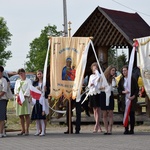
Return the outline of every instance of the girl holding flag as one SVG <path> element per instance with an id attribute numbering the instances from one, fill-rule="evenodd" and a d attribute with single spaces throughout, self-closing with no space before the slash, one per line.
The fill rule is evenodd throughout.
<path id="1" fill-rule="evenodd" d="M 128 112 L 126 112 L 130 117 L 130 131 L 128 125 L 127 123 L 127 127 L 126 125 L 125 128 L 124 134 L 134 134 L 135 118 L 135 111 L 137 99 L 139 91 L 138 83 L 137 82 L 135 78 L 133 77 L 131 77 L 131 87 L 130 92 L 127 87 L 128 87 L 127 83 L 128 75 L 128 66 L 123 66 L 122 71 L 122 75 L 123 75 L 118 84 L 118 91 L 121 97 L 122 107 L 123 111 L 125 111 L 126 103 L 126 99 L 129 99 L 131 102 L 130 106 L 128 107 L 130 107 Z M 129 97 L 128 98 L 128 93 L 130 93 Z M 127 117 L 128 119 L 128 116 Z"/>
<path id="2" fill-rule="evenodd" d="M 29 133 L 30 116 L 31 111 L 30 108 L 30 85 L 32 85 L 31 80 L 27 78 L 26 79 L 26 74 L 24 69 L 22 68 L 18 70 L 18 73 L 20 77 L 16 82 L 15 84 L 14 93 L 16 97 L 17 104 L 16 105 L 16 115 L 19 116 L 21 124 L 22 131 L 17 135 L 28 135 Z M 25 120 L 26 122 L 26 128 L 25 125 Z"/>
<path id="3" fill-rule="evenodd" d="M 44 94 L 42 93 L 43 85 L 42 86 L 43 82 L 43 72 L 40 70 L 38 70 L 36 75 L 36 79 L 33 83 L 33 86 L 37 88 L 40 92 L 41 90 L 41 95 L 39 99 L 32 98 L 32 102 L 34 105 L 32 112 L 31 120 L 36 120 L 36 126 L 37 132 L 36 130 L 35 136 L 43 136 L 45 135 L 46 123 L 46 115 L 50 114 L 49 113 L 49 109 L 48 105 L 49 106 L 47 98 L 48 98 L 49 90 L 50 92 L 49 87 L 47 83 L 45 87 L 44 88 Z"/>

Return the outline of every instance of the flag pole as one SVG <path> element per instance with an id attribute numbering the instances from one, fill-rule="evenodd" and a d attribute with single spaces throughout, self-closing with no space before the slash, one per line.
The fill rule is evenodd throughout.
<path id="1" fill-rule="evenodd" d="M 71 134 L 71 130 L 73 130 L 72 127 L 72 101 L 71 103 L 72 99 L 71 97 L 69 100 L 69 120 L 68 118 L 69 124 L 69 134 Z M 68 37 L 71 37 L 71 22 L 69 20 L 68 25 L 69 25 L 68 30 Z"/>

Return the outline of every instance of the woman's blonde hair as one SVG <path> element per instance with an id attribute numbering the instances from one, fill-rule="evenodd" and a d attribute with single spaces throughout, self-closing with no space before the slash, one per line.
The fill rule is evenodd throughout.
<path id="1" fill-rule="evenodd" d="M 96 66 L 98 69 L 98 65 L 97 62 L 93 62 L 95 63 L 92 63 L 91 68 L 92 71 L 93 66 Z"/>
<path id="2" fill-rule="evenodd" d="M 111 75 L 110 72 L 114 67 L 116 71 L 116 67 L 109 65 L 111 66 L 108 66 L 106 70 L 105 69 L 104 74 L 106 78 L 108 83 L 111 84 L 112 83 L 112 79 L 115 77 Z"/>

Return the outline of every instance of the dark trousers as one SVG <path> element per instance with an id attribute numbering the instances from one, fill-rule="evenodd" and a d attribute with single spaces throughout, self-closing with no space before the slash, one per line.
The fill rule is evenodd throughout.
<path id="1" fill-rule="evenodd" d="M 79 132 L 80 131 L 81 119 L 81 102 L 77 102 L 74 100 L 72 100 L 71 103 L 71 109 L 73 109 L 74 104 L 76 108 L 76 124 L 75 122 L 76 127 L 75 128 L 76 132 Z M 69 101 L 67 101 L 66 110 L 66 120 L 68 129 L 69 131 Z M 73 124 L 71 121 L 71 132 L 73 132 Z M 73 115 L 73 112 L 72 113 Z"/>
<path id="2" fill-rule="evenodd" d="M 76 102 L 75 106 L 76 104 L 76 127 L 75 128 L 76 132 L 79 132 L 80 131 L 81 119 L 81 102 Z"/>
<path id="3" fill-rule="evenodd" d="M 81 105 L 84 110 L 85 110 L 86 114 L 89 114 L 89 110 L 88 103 L 89 105 L 89 100 L 85 100 L 83 104 Z M 81 98 L 81 104 L 84 99 L 85 99 L 86 95 L 85 93 Z"/>
<path id="4" fill-rule="evenodd" d="M 130 130 L 133 131 L 134 131 L 135 121 L 135 111 L 130 111 L 129 118 L 130 116 L 130 123 L 129 121 L 130 125 Z M 126 132 L 127 131 L 129 130 L 129 123 L 127 127 L 125 127 Z"/>

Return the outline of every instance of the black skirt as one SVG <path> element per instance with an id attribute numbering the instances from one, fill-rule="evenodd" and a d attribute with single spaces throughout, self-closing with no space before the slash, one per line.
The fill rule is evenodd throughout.
<path id="1" fill-rule="evenodd" d="M 89 97 L 90 107 L 94 108 L 92 107 L 96 108 L 94 107 L 100 107 L 100 94 L 95 94 L 97 95 L 90 95 Z"/>
<path id="2" fill-rule="evenodd" d="M 105 92 L 101 92 L 100 95 L 100 100 L 101 110 L 114 110 L 114 99 L 113 92 L 111 92 L 111 95 L 109 100 L 109 104 L 110 105 L 106 106 L 106 93 Z"/>
<path id="3" fill-rule="evenodd" d="M 0 100 L 0 121 L 2 121 L 6 120 L 6 110 L 7 104 L 7 100 Z"/>
<path id="4" fill-rule="evenodd" d="M 46 119 L 46 115 L 42 115 L 42 106 L 39 102 L 39 100 L 36 100 L 36 104 L 34 106 L 32 111 L 31 120 L 37 120 L 44 119 L 45 120 Z"/>

